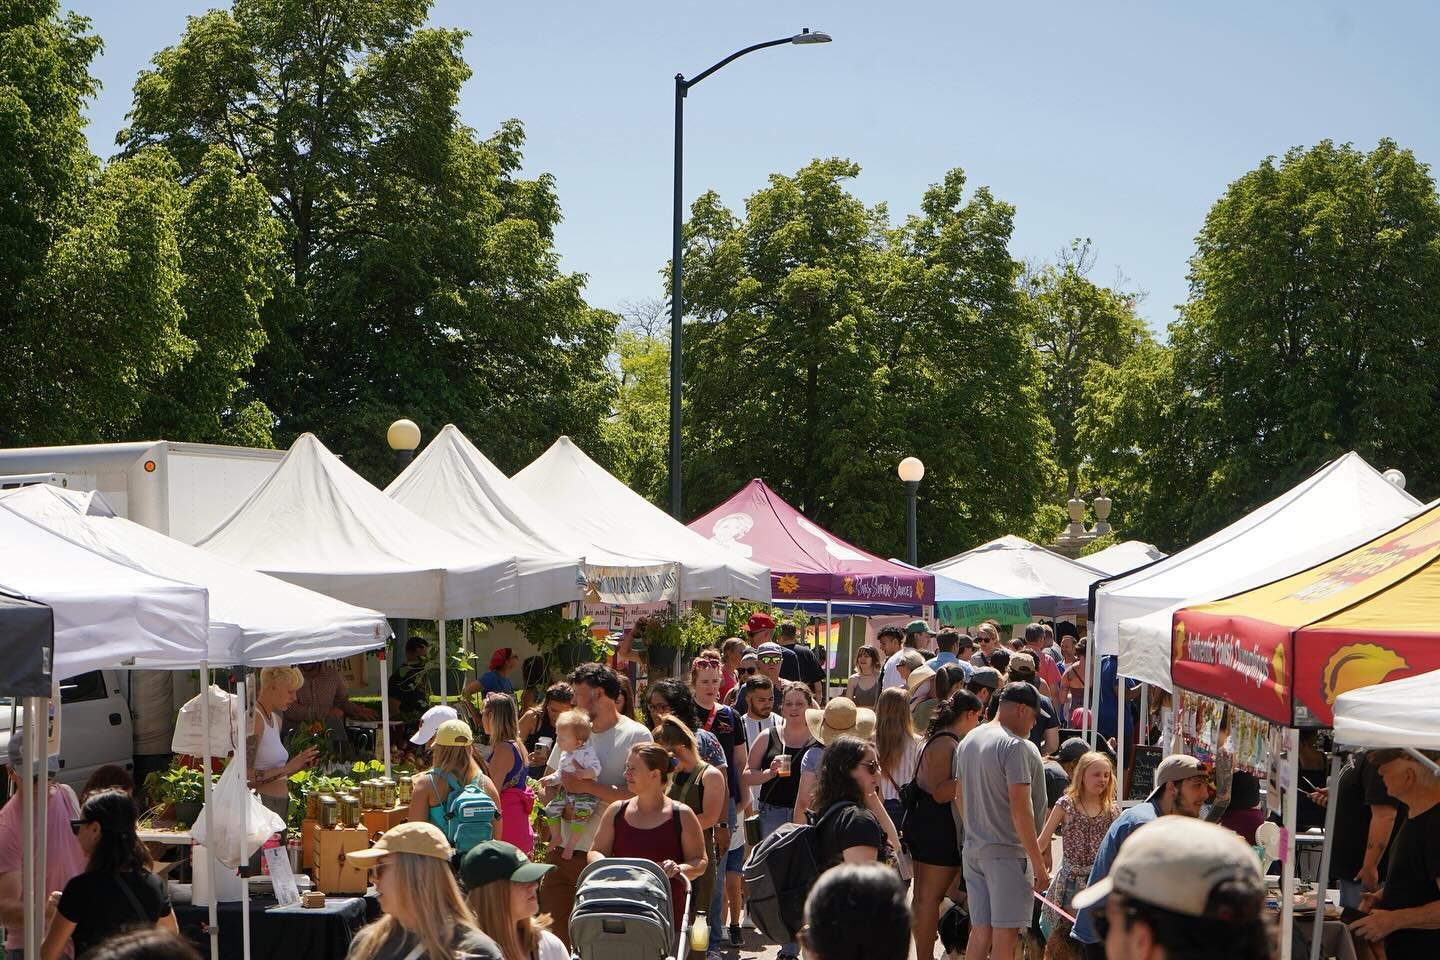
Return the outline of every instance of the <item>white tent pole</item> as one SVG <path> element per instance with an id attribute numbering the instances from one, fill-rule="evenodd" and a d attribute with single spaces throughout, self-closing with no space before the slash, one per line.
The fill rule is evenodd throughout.
<path id="1" fill-rule="evenodd" d="M 448 673 L 448 664 L 446 650 L 446 622 L 443 616 L 438 620 L 438 662 L 440 666 L 440 695 L 442 704 L 448 703 L 448 687 L 447 683 Z"/>
<path id="2" fill-rule="evenodd" d="M 1295 870 L 1295 835 L 1298 813 L 1299 765 L 1299 733 L 1297 729 L 1287 728 L 1284 735 L 1286 754 L 1284 761 L 1288 775 L 1289 785 L 1284 796 L 1283 837 L 1282 893 L 1281 904 L 1280 957 L 1288 958 L 1292 956 L 1293 938 Z M 1323 913 L 1323 903 L 1318 903 L 1316 913 Z M 1316 894 L 1322 900 L 1323 895 Z"/>
<path id="3" fill-rule="evenodd" d="M 208 842 L 213 843 L 212 786 L 211 773 L 213 752 L 210 737 L 210 713 L 209 704 L 210 676 L 209 661 L 201 661 L 201 720 L 204 733 L 203 758 L 203 810 L 205 834 Z M 209 873 L 208 937 L 210 949 L 209 953 L 211 960 L 218 960 L 218 912 L 215 861 L 211 848 L 207 847 L 204 862 L 198 866 Z"/>
<path id="4" fill-rule="evenodd" d="M 41 921 L 43 914 L 37 906 L 35 891 L 44 886 L 44 876 L 36 876 L 36 853 L 40 842 L 34 828 L 36 800 L 35 772 L 36 736 L 36 698 L 28 697 L 23 699 L 24 726 L 21 734 L 24 753 L 21 774 L 22 814 L 22 909 L 24 916 L 24 948 L 26 957 L 38 957 L 42 934 Z"/>
<path id="5" fill-rule="evenodd" d="M 1142 682 L 1140 696 L 1140 721 L 1137 727 L 1138 743 L 1148 745 L 1149 741 L 1149 685 Z M 1118 674 L 1118 662 L 1117 664 L 1117 676 Z"/>
<path id="6" fill-rule="evenodd" d="M 1095 696 L 1095 680 L 1098 669 L 1099 652 L 1096 646 L 1087 643 L 1087 653 L 1083 697 L 1084 711 L 1082 717 L 1082 736 L 1087 739 L 1091 750 L 1096 749 L 1096 725 L 1092 720 L 1092 708 Z"/>
<path id="7" fill-rule="evenodd" d="M 1338 749 L 1332 756 L 1329 779 L 1327 785 L 1329 792 L 1329 799 L 1326 805 L 1324 832 L 1319 878 L 1316 885 L 1317 891 L 1325 891 L 1328 887 L 1337 802 L 1337 789 L 1341 766 L 1341 758 Z M 1324 920 L 1323 896 L 1317 892 L 1317 908 L 1315 914 L 1309 956 L 1311 960 L 1319 960 Z"/>
<path id="8" fill-rule="evenodd" d="M 244 720 L 237 740 L 234 762 L 241 764 L 241 771 L 248 771 L 246 743 L 249 727 L 251 712 L 247 697 L 246 671 L 242 668 L 237 686 L 237 693 L 242 716 Z M 251 942 L 249 876 L 248 864 L 241 864 L 242 903 L 241 908 L 242 942 L 242 960 L 251 960 Z M 216 895 L 212 887 L 212 901 Z"/>
<path id="9" fill-rule="evenodd" d="M 386 778 L 391 778 L 390 719 L 390 713 L 388 691 L 388 652 L 386 646 L 379 649 L 380 671 L 381 727 L 381 742 L 383 753 L 384 772 Z"/>
<path id="10" fill-rule="evenodd" d="M 36 845 L 35 864 L 35 884 L 34 891 L 37 917 L 43 920 L 47 906 L 48 894 L 45 883 L 47 875 L 46 863 L 48 851 L 46 840 L 48 827 L 47 823 L 49 811 L 49 757 L 48 746 L 50 699 L 42 697 L 36 699 L 36 747 L 35 756 L 38 762 L 38 783 L 34 808 L 35 818 L 34 841 Z"/>
<path id="11" fill-rule="evenodd" d="M 831 683 L 831 667 L 832 659 L 838 655 L 838 637 L 832 637 L 829 630 L 832 620 L 832 607 L 831 600 L 827 598 L 826 603 L 824 630 L 825 641 L 822 647 L 825 658 L 825 676 L 824 695 L 821 706 L 830 699 L 832 694 Z"/>
<path id="12" fill-rule="evenodd" d="M 462 633 L 460 643 L 462 652 L 468 656 L 466 662 L 469 666 L 466 671 L 467 675 L 473 667 L 475 661 L 468 657 L 474 653 L 472 640 L 471 621 L 469 617 L 462 619 Z"/>

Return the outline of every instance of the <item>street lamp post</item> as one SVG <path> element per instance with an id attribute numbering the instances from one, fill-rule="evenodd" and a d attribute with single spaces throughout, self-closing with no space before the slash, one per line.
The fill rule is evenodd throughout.
<path id="1" fill-rule="evenodd" d="M 923 478 L 925 471 L 924 463 L 916 457 L 906 457 L 899 463 L 897 472 L 904 484 L 907 496 L 906 561 L 912 566 L 917 566 L 917 496 L 919 483 Z"/>
<path id="2" fill-rule="evenodd" d="M 682 231 L 683 201 L 682 193 L 684 104 L 689 89 L 739 57 L 764 48 L 786 44 L 805 45 L 831 42 L 829 34 L 804 28 L 800 34 L 752 45 L 735 52 L 688 80 L 681 73 L 675 76 L 675 102 L 672 257 L 669 462 L 671 513 L 677 520 L 682 519 L 681 441 L 681 329 L 684 309 Z"/>
<path id="3" fill-rule="evenodd" d="M 411 461 L 421 439 L 421 432 L 417 424 L 410 420 L 401 418 L 395 421 L 388 427 L 386 437 L 387 443 L 394 453 L 399 470 L 403 470 Z"/>

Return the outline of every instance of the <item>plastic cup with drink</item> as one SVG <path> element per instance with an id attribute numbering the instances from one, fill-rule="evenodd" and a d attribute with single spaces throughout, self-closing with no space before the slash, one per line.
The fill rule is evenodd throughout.
<path id="1" fill-rule="evenodd" d="M 775 758 L 777 767 L 776 771 L 778 777 L 789 777 L 791 774 L 791 767 L 792 757 L 788 754 L 781 754 Z"/>

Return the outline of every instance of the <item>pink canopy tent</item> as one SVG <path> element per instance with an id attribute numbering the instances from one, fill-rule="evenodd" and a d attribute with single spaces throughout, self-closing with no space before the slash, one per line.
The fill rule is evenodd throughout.
<path id="1" fill-rule="evenodd" d="M 692 530 L 745 557 L 770 567 L 773 601 L 826 601 L 860 603 L 933 604 L 935 596 L 935 575 L 874 556 L 826 532 L 777 495 L 761 479 L 754 479 L 728 500 L 688 525 Z"/>

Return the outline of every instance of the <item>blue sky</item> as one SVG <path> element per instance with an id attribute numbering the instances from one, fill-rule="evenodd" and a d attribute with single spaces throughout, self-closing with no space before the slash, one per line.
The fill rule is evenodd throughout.
<path id="1" fill-rule="evenodd" d="M 1272 154 L 1327 138 L 1369 149 L 1380 137 L 1391 136 L 1430 165 L 1440 161 L 1440 128 L 1431 103 L 1440 84 L 1440 58 L 1432 54 L 1440 28 L 1440 5 L 1420 2 L 1333 3 L 1280 0 L 1199 3 L 871 2 L 790 3 L 742 0 L 707 5 L 645 1 L 510 3 L 438 0 L 431 23 L 470 30 L 465 54 L 475 74 L 462 93 L 462 119 L 484 133 L 515 116 L 528 128 L 527 170 L 555 175 L 565 219 L 556 241 L 566 269 L 587 273 L 589 302 L 604 307 L 661 296 L 659 270 L 669 256 L 674 73 L 694 74 L 741 46 L 811 27 L 834 35 L 831 45 L 766 49 L 736 62 L 692 90 L 686 109 L 686 199 L 712 187 L 737 211 L 771 172 L 792 172 L 816 156 L 848 156 L 863 167 L 852 189 L 869 203 L 886 202 L 895 221 L 916 209 L 923 189 L 955 165 L 1018 209 L 1012 253 L 1021 259 L 1050 257 L 1073 237 L 1091 237 L 1100 255 L 1092 278 L 1149 292 L 1140 312 L 1162 330 L 1186 296 L 1186 264 L 1205 213 L 1227 184 Z M 92 146 L 107 157 L 129 104 L 133 79 L 156 51 L 177 41 L 186 17 L 218 4 L 180 0 L 72 0 L 68 7 L 92 18 L 107 47 L 93 69 L 105 86 L 90 111 Z"/>

